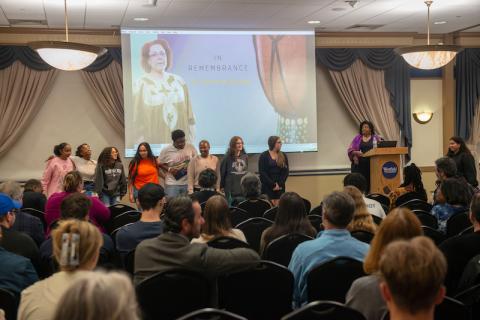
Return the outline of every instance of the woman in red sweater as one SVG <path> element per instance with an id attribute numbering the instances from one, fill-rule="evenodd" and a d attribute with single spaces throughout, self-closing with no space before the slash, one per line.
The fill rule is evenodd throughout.
<path id="1" fill-rule="evenodd" d="M 146 184 L 149 183 L 154 183 L 159 184 L 159 173 L 156 156 L 154 156 L 150 146 L 147 142 L 141 142 L 138 147 L 136 153 L 134 157 L 131 161 L 129 165 L 129 177 L 128 182 L 129 196 L 130 202 L 135 203 L 138 194 L 138 190 Z"/>

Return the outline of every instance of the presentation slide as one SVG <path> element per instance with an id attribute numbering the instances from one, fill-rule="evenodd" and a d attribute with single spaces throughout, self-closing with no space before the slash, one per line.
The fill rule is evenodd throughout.
<path id="1" fill-rule="evenodd" d="M 171 143 L 171 131 L 179 128 L 186 132 L 187 140 L 197 147 L 200 140 L 209 140 L 212 154 L 225 154 L 230 138 L 234 136 L 241 136 L 245 144 L 245 150 L 249 153 L 259 153 L 267 150 L 267 138 L 273 135 L 280 136 L 283 142 L 282 150 L 286 152 L 298 152 L 317 151 L 316 79 L 315 70 L 314 31 L 275 31 L 165 30 L 121 29 L 124 92 L 126 157 L 133 157 L 139 143 L 147 141 L 157 156 L 164 146 Z"/>

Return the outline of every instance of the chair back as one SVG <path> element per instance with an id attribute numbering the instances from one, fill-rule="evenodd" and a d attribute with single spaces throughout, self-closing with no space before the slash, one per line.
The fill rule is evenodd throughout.
<path id="1" fill-rule="evenodd" d="M 471 233 L 475 232 L 474 231 L 474 227 L 472 226 L 474 225 L 470 226 L 466 228 L 459 233 L 459 235 L 463 235 Z"/>
<path id="2" fill-rule="evenodd" d="M 176 320 L 247 320 L 247 319 L 239 315 L 223 310 L 211 308 L 205 308 L 195 311 L 194 311 L 179 318 Z"/>
<path id="3" fill-rule="evenodd" d="M 309 303 L 301 308 L 296 310 L 280 319 L 283 320 L 349 320 L 366 320 L 364 316 L 358 311 L 348 307 L 343 304 L 333 301 L 315 301 Z"/>
<path id="4" fill-rule="evenodd" d="M 113 217 L 112 221 L 111 228 L 112 231 L 117 229 L 127 224 L 135 222 L 139 220 L 142 214 L 138 211 L 134 210 L 132 211 L 128 211 L 114 217 Z"/>
<path id="5" fill-rule="evenodd" d="M 374 234 L 370 232 L 361 230 L 356 230 L 351 232 L 351 236 L 358 240 L 368 244 L 370 244 L 374 236 Z"/>
<path id="6" fill-rule="evenodd" d="M 317 215 L 322 216 L 323 214 L 323 205 L 321 202 L 321 204 L 312 209 L 309 213 L 309 215 L 314 214 L 312 215 Z"/>
<path id="7" fill-rule="evenodd" d="M 379 226 L 381 223 L 383 219 L 375 215 L 371 214 L 372 219 L 377 226 Z"/>
<path id="8" fill-rule="evenodd" d="M 25 213 L 29 214 L 38 218 L 39 218 L 42 223 L 45 232 L 47 229 L 47 225 L 45 217 L 45 213 L 36 209 L 32 208 L 22 208 L 21 211 Z"/>
<path id="9" fill-rule="evenodd" d="M 132 224 L 133 222 L 132 223 L 128 223 L 120 227 L 119 227 L 112 231 L 110 235 L 112 239 L 114 242 L 115 244 L 116 242 L 116 235 L 121 228 Z"/>
<path id="10" fill-rule="evenodd" d="M 264 250 L 262 257 L 262 259 L 275 262 L 286 267 L 288 267 L 290 261 L 293 253 L 296 247 L 301 243 L 309 240 L 313 240 L 313 238 L 309 236 L 303 234 L 295 233 L 291 233 L 279 237 L 270 242 Z"/>
<path id="11" fill-rule="evenodd" d="M 376 193 L 371 193 L 366 196 L 367 198 L 378 201 L 381 204 L 383 204 L 387 206 L 390 206 L 390 199 L 386 196 L 382 194 Z"/>
<path id="12" fill-rule="evenodd" d="M 259 217 L 254 217 L 256 218 L 251 218 L 243 222 L 236 226 L 236 228 L 240 229 L 244 234 L 246 238 L 249 245 L 255 250 L 259 253 L 260 246 L 261 236 L 264 230 L 271 226 L 273 222 L 267 219 Z"/>
<path id="13" fill-rule="evenodd" d="M 477 254 L 468 261 L 464 268 L 461 276 L 459 280 L 457 288 L 457 292 L 465 290 L 475 285 L 480 284 L 480 254 Z M 480 252 L 480 248 L 479 248 L 477 252 Z"/>
<path id="14" fill-rule="evenodd" d="M 249 244 L 245 242 L 235 238 L 226 236 L 220 236 L 222 237 L 217 237 L 207 242 L 207 246 L 220 249 L 226 249 L 245 248 L 251 248 Z"/>
<path id="15" fill-rule="evenodd" d="M 307 275 L 307 289 L 308 301 L 310 302 L 318 300 L 329 300 L 344 303 L 346 294 L 350 288 L 354 280 L 365 275 L 363 268 L 363 263 L 350 257 L 338 257 L 325 262 L 313 268 Z"/>
<path id="16" fill-rule="evenodd" d="M 0 309 L 3 309 L 5 313 L 5 319 L 8 320 L 15 320 L 16 318 L 17 313 L 18 301 L 17 297 L 11 292 L 5 289 L 1 288 L 0 289 Z"/>
<path id="17" fill-rule="evenodd" d="M 123 263 L 125 271 L 132 276 L 134 275 L 135 254 L 135 249 L 130 251 L 124 256 L 124 258 Z"/>
<path id="18" fill-rule="evenodd" d="M 302 198 L 303 201 L 305 206 L 306 214 L 310 213 L 311 207 L 311 203 L 308 199 Z"/>
<path id="19" fill-rule="evenodd" d="M 294 280 L 293 275 L 286 267 L 268 261 L 260 261 L 258 265 L 251 269 L 230 274 L 220 278 L 218 284 L 219 288 L 220 306 L 228 311 L 236 313 L 250 320 L 257 320 L 279 319 L 284 315 L 291 312 Z"/>
<path id="20" fill-rule="evenodd" d="M 417 192 L 408 192 L 398 197 L 395 202 L 395 207 L 397 207 L 401 206 L 405 203 L 412 200 L 419 200 L 423 201 L 420 196 Z"/>
<path id="21" fill-rule="evenodd" d="M 240 208 L 236 207 L 230 207 L 230 221 L 232 226 L 236 228 L 237 225 L 249 219 L 248 213 L 244 210 Z"/>
<path id="22" fill-rule="evenodd" d="M 411 211 L 413 211 L 413 212 L 417 217 L 420 221 L 422 226 L 427 226 L 433 229 L 438 229 L 438 222 L 437 218 L 428 212 L 427 212 L 423 210 L 416 209 Z"/>
<path id="23" fill-rule="evenodd" d="M 122 204 L 123 203 L 118 203 L 114 205 L 108 207 L 110 211 L 111 216 L 112 220 L 114 217 L 126 212 L 131 211 L 136 211 L 136 209 L 128 205 Z"/>
<path id="24" fill-rule="evenodd" d="M 314 214 L 311 214 L 307 216 L 311 224 L 316 230 L 318 232 L 322 231 L 323 230 L 322 221 L 322 216 Z"/>
<path id="25" fill-rule="evenodd" d="M 438 246 L 446 239 L 445 235 L 441 232 L 437 230 L 427 226 L 422 225 L 423 234 L 432 240 Z"/>
<path id="26" fill-rule="evenodd" d="M 278 207 L 273 207 L 264 212 L 263 217 L 264 218 L 269 220 L 273 222 L 274 221 L 275 221 L 278 211 Z"/>
<path id="27" fill-rule="evenodd" d="M 446 231 L 447 237 L 451 237 L 457 235 L 467 228 L 471 226 L 472 226 L 472 224 L 469 218 L 469 216 L 468 212 L 459 212 L 449 217 L 446 223 Z"/>
<path id="28" fill-rule="evenodd" d="M 450 297 L 446 296 L 442 302 L 435 308 L 435 312 L 434 319 L 437 320 L 449 320 L 453 319 L 458 320 L 471 320 L 468 308 L 461 302 L 457 300 Z"/>
<path id="29" fill-rule="evenodd" d="M 471 319 L 480 319 L 480 284 L 478 284 L 457 294 L 454 298 L 459 301 L 463 303 L 466 307 L 470 309 L 471 317 Z"/>
<path id="30" fill-rule="evenodd" d="M 136 287 L 138 302 L 143 315 L 142 319 L 146 320 L 167 319 L 175 319 L 192 311 L 208 307 L 211 291 L 209 281 L 200 274 L 192 271 L 180 269 L 176 269 L 158 273 L 140 282 Z"/>
<path id="31" fill-rule="evenodd" d="M 433 206 L 430 204 L 422 200 L 414 199 L 409 201 L 408 201 L 399 206 L 400 207 L 405 207 L 411 210 L 423 210 L 427 212 L 429 212 L 432 210 Z"/>
<path id="32" fill-rule="evenodd" d="M 262 217 L 265 211 L 269 210 L 272 206 L 268 201 L 261 199 L 255 199 L 251 200 L 245 200 L 240 203 L 239 203 L 237 207 L 246 211 L 247 212 L 249 217 Z"/>

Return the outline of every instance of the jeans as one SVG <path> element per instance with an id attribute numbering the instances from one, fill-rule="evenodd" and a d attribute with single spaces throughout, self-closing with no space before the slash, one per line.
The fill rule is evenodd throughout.
<path id="1" fill-rule="evenodd" d="M 103 194 L 99 195 L 100 200 L 105 204 L 106 207 L 111 206 L 116 204 L 120 201 L 120 197 L 118 196 L 110 196 L 106 194 Z"/>
<path id="2" fill-rule="evenodd" d="M 165 188 L 165 193 L 168 198 L 172 198 L 176 197 L 180 195 L 187 195 L 188 193 L 188 185 L 166 185 Z"/>

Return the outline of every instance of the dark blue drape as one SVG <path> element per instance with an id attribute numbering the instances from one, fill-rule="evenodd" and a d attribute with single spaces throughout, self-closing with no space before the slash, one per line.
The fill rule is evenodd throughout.
<path id="1" fill-rule="evenodd" d="M 43 61 L 37 53 L 28 46 L 0 46 L 0 70 L 9 67 L 17 60 L 32 69 L 41 71 L 50 70 L 52 67 Z M 107 53 L 98 58 L 88 67 L 83 70 L 93 72 L 101 70 L 108 66 L 113 60 L 121 63 L 121 48 L 108 48 Z"/>
<path id="2" fill-rule="evenodd" d="M 316 60 L 317 64 L 322 64 L 330 70 L 339 71 L 345 70 L 353 64 L 356 59 L 360 59 L 370 68 L 384 70 L 386 87 L 390 94 L 392 105 L 395 111 L 396 117 L 406 141 L 407 146 L 412 147 L 412 141 L 411 116 L 410 87 L 410 76 L 408 64 L 390 48 L 360 49 L 335 48 L 331 49 L 319 49 L 316 49 Z"/>
<path id="3" fill-rule="evenodd" d="M 470 135 L 470 130 L 476 111 L 478 101 L 480 97 L 480 48 L 472 48 L 470 49 L 465 49 L 457 55 L 455 68 L 456 86 L 456 134 L 466 139 L 468 139 Z"/>

